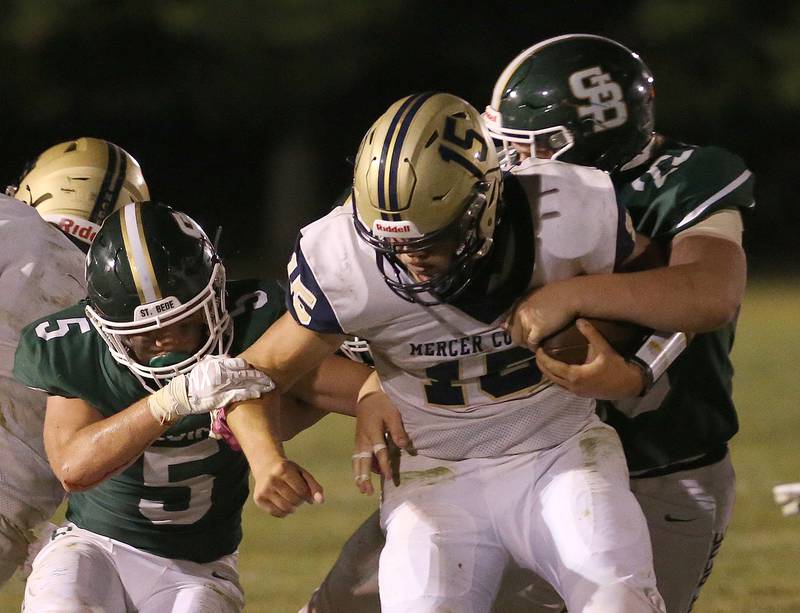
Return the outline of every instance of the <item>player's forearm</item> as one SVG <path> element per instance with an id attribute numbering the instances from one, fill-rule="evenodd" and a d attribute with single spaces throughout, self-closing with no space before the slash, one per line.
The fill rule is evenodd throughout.
<path id="1" fill-rule="evenodd" d="M 383 392 L 383 390 L 378 372 L 373 369 L 368 378 L 364 380 L 359 390 L 357 398 L 358 403 L 374 393 Z"/>
<path id="2" fill-rule="evenodd" d="M 248 363 L 265 373 L 272 379 L 280 392 L 284 393 L 293 388 L 305 377 L 336 351 L 345 337 L 337 334 L 323 334 L 304 328 L 294 321 L 290 314 L 286 313 L 269 327 L 262 336 L 240 354 Z"/>
<path id="3" fill-rule="evenodd" d="M 239 403 L 228 408 L 226 415 L 227 425 L 236 438 L 249 463 L 251 470 L 256 477 L 263 472 L 268 472 L 271 466 L 278 460 L 286 457 L 281 440 L 281 431 L 280 412 L 281 408 L 280 395 L 275 392 L 269 392 L 259 399 Z"/>
<path id="4" fill-rule="evenodd" d="M 730 242 L 729 246 L 718 246 L 717 257 L 686 261 L 680 258 L 671 262 L 670 266 L 641 272 L 586 276 L 568 280 L 569 290 L 576 299 L 576 313 L 583 316 L 630 321 L 655 329 L 691 332 L 704 332 L 718 328 L 735 317 L 744 290 L 745 280 L 745 262 L 740 247 Z"/>
<path id="5" fill-rule="evenodd" d="M 372 367 L 335 355 L 327 357 L 322 365 L 298 381 L 292 389 L 291 394 L 306 403 L 326 412 L 334 412 L 350 416 L 355 416 L 355 407 L 360 387 L 373 371 Z M 286 416 L 288 411 L 283 411 L 282 415 Z"/>
<path id="6" fill-rule="evenodd" d="M 112 416 L 90 424 L 76 431 L 61 445 L 48 448 L 48 454 L 52 468 L 66 490 L 72 492 L 90 489 L 126 467 L 138 458 L 169 427 L 168 423 L 162 425 L 154 418 L 149 409 L 146 398 L 135 403 L 125 410 Z"/>
<path id="7" fill-rule="evenodd" d="M 318 408 L 290 395 L 283 395 L 281 398 L 281 405 L 280 428 L 282 441 L 288 441 L 301 432 L 317 423 L 319 420 L 328 415 L 328 411 Z"/>

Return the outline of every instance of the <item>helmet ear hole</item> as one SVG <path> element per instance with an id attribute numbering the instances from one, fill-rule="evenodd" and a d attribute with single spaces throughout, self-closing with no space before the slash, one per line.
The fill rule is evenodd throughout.
<path id="1" fill-rule="evenodd" d="M 583 119 L 579 120 L 578 124 L 580 128 L 579 134 L 584 137 L 591 136 L 592 133 L 596 131 L 596 122 L 592 117 L 588 117 Z"/>
<path id="2" fill-rule="evenodd" d="M 554 149 L 560 149 L 566 146 L 568 143 L 566 138 L 562 132 L 554 132 L 549 136 L 548 141 L 549 146 Z"/>

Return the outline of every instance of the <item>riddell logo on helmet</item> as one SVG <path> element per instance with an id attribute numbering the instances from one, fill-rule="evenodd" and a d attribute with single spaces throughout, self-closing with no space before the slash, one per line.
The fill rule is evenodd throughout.
<path id="1" fill-rule="evenodd" d="M 375 221 L 374 228 L 377 232 L 393 234 L 408 234 L 413 232 L 411 225 L 405 222 L 399 225 L 390 225 Z"/>
<path id="2" fill-rule="evenodd" d="M 372 231 L 374 235 L 381 237 L 404 239 L 409 238 L 417 238 L 422 236 L 417 227 L 411 220 L 398 220 L 394 221 L 378 220 L 374 220 L 372 227 Z"/>
<path id="3" fill-rule="evenodd" d="M 62 219 L 58 224 L 60 229 L 66 233 L 74 235 L 86 242 L 91 243 L 97 233 L 96 230 L 88 225 L 84 226 L 70 219 Z"/>
<path id="4" fill-rule="evenodd" d="M 64 233 L 75 237 L 90 245 L 99 230 L 99 226 L 87 220 L 67 215 L 57 215 L 51 214 L 42 216 L 45 220 L 57 226 Z"/>

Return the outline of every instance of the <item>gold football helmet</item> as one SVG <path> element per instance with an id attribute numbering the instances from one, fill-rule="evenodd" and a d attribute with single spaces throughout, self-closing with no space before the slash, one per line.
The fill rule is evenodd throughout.
<path id="1" fill-rule="evenodd" d="M 477 263 L 490 251 L 497 217 L 502 181 L 495 149 L 479 114 L 470 104 L 455 96 L 443 93 L 423 93 L 406 97 L 394 103 L 367 131 L 356 158 L 352 196 L 354 203 L 354 222 L 358 235 L 379 253 L 378 265 L 389 287 L 403 299 L 424 304 L 436 304 L 452 300 L 466 288 Z M 424 251 L 440 240 L 453 240 L 455 247 L 449 268 L 424 281 L 415 280 L 396 255 Z"/>
<path id="2" fill-rule="evenodd" d="M 43 218 L 56 226 L 78 243 L 86 245 L 91 243 L 104 219 L 111 213 L 129 202 L 149 200 L 149 191 L 137 161 L 119 146 L 101 139 L 85 137 L 52 146 L 38 156 L 24 172 L 17 186 L 9 186 L 7 193 L 35 207 Z"/>

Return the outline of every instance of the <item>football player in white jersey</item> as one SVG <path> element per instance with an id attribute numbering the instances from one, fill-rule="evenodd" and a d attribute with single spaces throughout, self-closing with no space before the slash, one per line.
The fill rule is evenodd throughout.
<path id="1" fill-rule="evenodd" d="M 375 453 L 388 476 L 385 441 L 387 411 L 401 417 L 416 452 L 403 452 L 395 480 L 385 479 L 380 517 L 388 538 L 379 563 L 382 611 L 489 611 L 505 567 L 513 562 L 543 575 L 575 611 L 663 611 L 663 603 L 655 585 L 647 525 L 629 489 L 624 457 L 616 434 L 596 418 L 593 400 L 580 398 L 542 378 L 531 352 L 515 345 L 501 325 L 515 299 L 534 286 L 580 274 L 609 272 L 632 251 L 632 237 L 607 174 L 555 161 L 542 161 L 538 173 L 503 179 L 490 138 L 475 108 L 450 94 L 425 93 L 400 99 L 379 118 L 364 137 L 356 161 L 353 190 L 346 203 L 302 230 L 289 266 L 290 310 L 242 355 L 284 389 L 338 347 L 347 333 L 369 341 L 385 397 L 365 388 L 358 414 L 359 443 L 354 458 L 356 482 L 367 489 L 367 466 Z M 275 435 L 279 395 L 271 391 L 259 401 L 246 402 L 227 412 L 227 421 L 249 458 L 255 479 L 254 501 L 274 515 L 285 516 L 303 502 L 321 499 L 320 486 L 286 456 Z"/>
<path id="2" fill-rule="evenodd" d="M 27 388 L 12 378 L 13 360 L 21 329 L 29 322 L 49 312 L 72 303 L 85 295 L 83 276 L 85 254 L 66 237 L 87 248 L 99 225 L 112 210 L 133 199 L 148 198 L 148 191 L 138 163 L 120 147 L 100 139 L 80 138 L 53 146 L 38 156 L 24 172 L 17 185 L 10 186 L 0 198 L 0 584 L 4 583 L 26 559 L 29 544 L 35 540 L 37 530 L 53 513 L 63 498 L 63 489 L 50 470 L 43 448 L 42 435 L 45 395 Z"/>
<path id="3" fill-rule="evenodd" d="M 647 272 L 576 277 L 541 288 L 521 305 L 509 331 L 522 342 L 530 332 L 534 342 L 580 315 L 636 320 L 649 326 L 696 331 L 714 329 L 735 316 L 743 288 L 745 264 L 741 243 L 740 210 L 752 206 L 753 177 L 738 157 L 718 147 L 699 147 L 677 143 L 653 131 L 653 75 L 640 57 L 615 41 L 594 35 L 572 34 L 549 39 L 526 49 L 503 70 L 485 115 L 490 133 L 499 141 L 505 141 L 504 164 L 514 174 L 536 171 L 538 158 L 559 159 L 608 171 L 640 232 L 636 240 L 651 238 L 638 265 L 642 268 L 671 265 Z M 660 333 L 643 347 L 661 346 L 662 350 L 640 355 L 655 372 L 650 381 L 637 375 L 637 368 L 606 346 L 589 365 L 569 366 L 539 355 L 539 367 L 555 380 L 579 394 L 610 398 L 643 394 L 615 404 L 601 403 L 600 412 L 619 432 L 628 457 L 632 488 L 643 509 L 650 528 L 658 586 L 670 613 L 686 613 L 708 575 L 731 515 L 735 483 L 725 441 L 735 432 L 736 420 L 730 395 L 731 371 L 727 354 L 732 343 L 732 322 L 711 333 L 699 335 L 663 377 L 659 377 L 679 352 Z M 377 610 L 374 562 L 384 537 L 374 516 L 363 523 L 345 545 L 339 558 L 305 609 L 313 613 L 343 610 L 371 613 Z M 559 611 L 558 597 L 540 582 L 518 593 L 514 588 L 530 580 L 511 572 L 506 578 L 494 611 Z M 790 486 L 776 491 L 776 497 L 794 509 Z M 596 333 L 585 323 L 586 334 L 596 339 Z M 674 335 L 679 350 L 682 335 Z"/>

